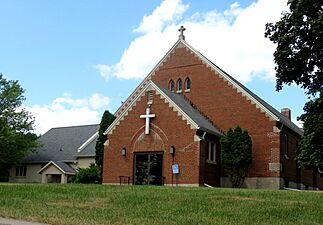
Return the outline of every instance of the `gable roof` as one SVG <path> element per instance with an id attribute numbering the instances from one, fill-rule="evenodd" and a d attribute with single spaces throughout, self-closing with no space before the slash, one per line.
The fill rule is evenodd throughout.
<path id="1" fill-rule="evenodd" d="M 84 149 L 87 155 L 95 155 L 95 142 L 93 146 L 92 141 L 84 145 L 87 141 L 89 139 L 97 132 L 99 128 L 98 124 L 93 125 L 76 126 L 53 128 L 51 129 L 39 138 L 39 141 L 42 146 L 36 150 L 36 152 L 31 154 L 24 159 L 24 162 L 29 163 L 46 163 L 50 161 L 62 161 L 67 162 L 76 160 L 78 154 L 83 154 Z M 84 144 L 82 151 L 78 153 L 78 149 Z"/>
<path id="2" fill-rule="evenodd" d="M 183 39 L 179 39 L 166 54 L 157 64 L 153 69 L 144 79 L 118 109 L 115 114 L 116 118 L 125 111 L 127 111 L 128 106 L 132 104 L 132 103 L 145 87 L 151 78 L 163 63 L 172 53 L 176 48 L 180 48 L 185 47 L 197 56 L 204 63 L 214 71 L 218 73 L 221 76 L 236 89 L 236 90 L 249 99 L 255 104 L 258 109 L 259 107 L 261 111 L 265 112 L 268 117 L 278 122 L 280 122 L 284 125 L 288 127 L 293 131 L 302 136 L 304 131 L 301 129 L 291 121 L 278 111 L 239 82 L 221 69 L 199 52 L 192 47 Z"/>
<path id="3" fill-rule="evenodd" d="M 38 173 L 42 173 L 45 170 L 51 165 L 53 165 L 59 170 L 63 173 L 66 174 L 75 174 L 75 169 L 71 167 L 67 164 L 63 162 L 57 161 L 51 161 L 48 163 L 38 171 Z"/>
<path id="4" fill-rule="evenodd" d="M 152 81 L 151 80 L 152 85 L 156 85 L 164 94 L 166 96 L 173 102 L 173 104 L 177 109 L 177 110 L 181 109 L 187 116 L 189 118 L 197 124 L 196 128 L 207 132 L 212 133 L 218 136 L 223 136 L 223 133 L 210 121 L 206 118 L 195 108 L 186 100 L 184 99 L 182 95 L 177 94 L 165 88 L 161 87 Z"/>
<path id="5" fill-rule="evenodd" d="M 161 96 L 165 101 L 167 103 L 177 111 L 187 123 L 191 125 L 191 128 L 198 129 L 211 133 L 218 136 L 222 136 L 223 135 L 220 130 L 216 127 L 196 109 L 180 95 L 172 92 L 166 89 L 161 87 L 152 81 L 150 80 L 146 85 L 140 92 L 136 98 L 137 101 L 140 96 L 144 95 L 145 92 L 149 90 L 155 90 L 157 94 Z M 120 122 L 128 113 L 132 108 L 135 104 L 136 101 L 133 101 L 129 106 L 128 104 L 127 110 L 123 111 L 114 121 L 108 128 L 105 133 L 111 133 Z"/>
<path id="6" fill-rule="evenodd" d="M 77 155 L 78 157 L 83 156 L 95 156 L 95 148 L 97 139 L 99 136 L 97 131 L 85 142 L 79 147 L 77 151 Z"/>

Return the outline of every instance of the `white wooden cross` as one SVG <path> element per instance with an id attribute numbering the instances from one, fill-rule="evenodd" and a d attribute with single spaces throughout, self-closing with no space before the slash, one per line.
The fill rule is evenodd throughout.
<path id="1" fill-rule="evenodd" d="M 144 115 L 140 115 L 140 118 L 144 118 L 146 119 L 145 128 L 145 134 L 149 134 L 149 130 L 150 118 L 154 118 L 155 116 L 155 114 L 150 114 L 150 108 L 146 108 L 146 114 Z"/>

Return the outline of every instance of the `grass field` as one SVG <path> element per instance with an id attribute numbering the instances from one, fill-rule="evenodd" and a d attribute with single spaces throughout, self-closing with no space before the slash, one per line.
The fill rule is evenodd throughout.
<path id="1" fill-rule="evenodd" d="M 71 184 L 67 185 L 53 184 L 44 185 L 38 184 L 0 184 L 0 217 L 15 218 L 54 224 L 148 224 L 245 224 L 323 224 L 323 192 L 274 191 L 270 190 L 222 189 L 192 188 L 159 187 L 145 186 L 115 186 L 93 185 L 81 185 Z"/>

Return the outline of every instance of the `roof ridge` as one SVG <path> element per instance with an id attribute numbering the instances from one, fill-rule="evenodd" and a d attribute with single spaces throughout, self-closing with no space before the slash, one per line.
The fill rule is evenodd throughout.
<path id="1" fill-rule="evenodd" d="M 92 124 L 82 125 L 76 125 L 68 126 L 54 127 L 49 130 L 54 129 L 69 128 L 83 127 L 90 126 L 97 126 L 101 124 L 97 123 L 96 124 Z"/>

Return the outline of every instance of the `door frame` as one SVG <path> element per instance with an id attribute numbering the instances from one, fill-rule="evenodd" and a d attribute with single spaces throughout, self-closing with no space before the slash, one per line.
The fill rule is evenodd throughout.
<path id="1" fill-rule="evenodd" d="M 160 150 L 162 151 L 156 151 L 134 152 L 133 155 L 133 180 L 132 184 L 135 185 L 136 181 L 136 155 L 145 155 L 154 154 L 158 154 L 162 155 L 162 172 L 161 176 L 162 182 L 161 182 L 162 184 L 160 185 L 164 185 L 164 151 Z M 149 185 L 151 184 L 146 184 Z M 148 157 L 149 159 L 149 156 Z"/>

